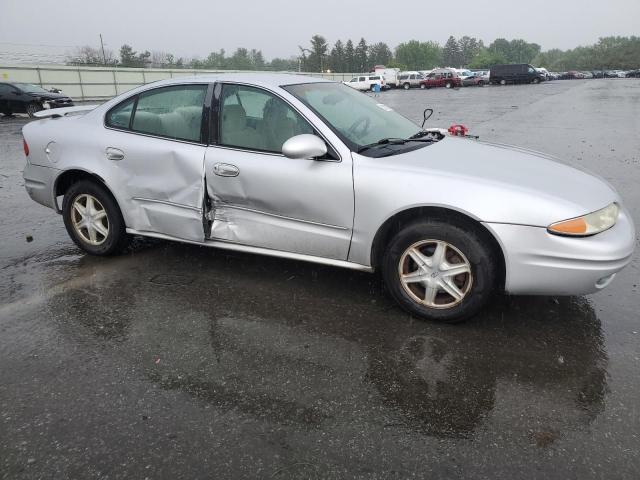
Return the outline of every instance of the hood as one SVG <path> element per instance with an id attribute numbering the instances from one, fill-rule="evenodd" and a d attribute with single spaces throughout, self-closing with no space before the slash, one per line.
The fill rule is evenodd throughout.
<path id="1" fill-rule="evenodd" d="M 33 93 L 28 92 L 27 95 L 38 98 L 46 100 L 64 99 L 69 98 L 67 95 L 58 93 L 51 92 Z"/>
<path id="2" fill-rule="evenodd" d="M 426 196 L 436 198 L 435 203 L 456 206 L 483 221 L 490 222 L 517 223 L 545 227 L 554 222 L 586 214 L 602 208 L 614 201 L 620 201 L 619 196 L 607 182 L 600 178 L 560 163 L 549 156 L 519 148 L 459 138 L 447 137 L 438 143 L 406 153 L 379 159 L 385 161 L 385 167 L 401 170 L 407 170 L 426 176 L 432 188 L 425 188 Z"/>

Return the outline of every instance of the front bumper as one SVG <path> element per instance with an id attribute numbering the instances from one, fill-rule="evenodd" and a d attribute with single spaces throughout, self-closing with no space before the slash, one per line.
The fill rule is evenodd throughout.
<path id="1" fill-rule="evenodd" d="M 59 108 L 63 108 L 75 106 L 73 101 L 69 99 L 68 101 L 64 101 L 46 100 L 43 101 L 43 106 L 48 105 L 50 109 Z"/>
<path id="2" fill-rule="evenodd" d="M 604 288 L 610 283 L 614 275 L 630 263 L 636 242 L 634 225 L 627 211 L 622 208 L 616 225 L 608 230 L 593 236 L 581 238 L 563 237 L 548 233 L 545 228 L 507 224 L 485 223 L 501 244 L 505 257 L 506 276 L 505 289 L 510 294 L 564 295 L 581 295 L 595 292 Z"/>

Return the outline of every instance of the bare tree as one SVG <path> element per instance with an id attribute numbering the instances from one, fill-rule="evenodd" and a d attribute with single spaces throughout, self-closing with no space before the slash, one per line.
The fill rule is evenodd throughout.
<path id="1" fill-rule="evenodd" d="M 116 63 L 112 50 L 104 49 L 104 58 L 101 49 L 92 47 L 88 45 L 85 46 L 79 47 L 72 54 L 67 56 L 66 63 L 76 65 L 112 65 Z"/>

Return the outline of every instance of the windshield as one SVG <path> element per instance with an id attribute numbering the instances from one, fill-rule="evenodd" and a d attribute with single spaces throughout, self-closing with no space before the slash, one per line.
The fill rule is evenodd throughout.
<path id="1" fill-rule="evenodd" d="M 357 151 L 363 147 L 387 138 L 406 139 L 417 134 L 421 129 L 409 120 L 365 94 L 338 83 L 309 83 L 282 87 L 304 103 L 323 119 L 351 150 Z"/>
<path id="2" fill-rule="evenodd" d="M 48 91 L 36 85 L 25 83 L 18 83 L 16 84 L 15 84 L 18 88 L 24 92 L 29 93 L 49 93 Z"/>

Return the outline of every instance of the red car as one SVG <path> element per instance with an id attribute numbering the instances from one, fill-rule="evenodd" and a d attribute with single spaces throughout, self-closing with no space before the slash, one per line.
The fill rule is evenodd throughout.
<path id="1" fill-rule="evenodd" d="M 456 71 L 451 69 L 436 69 L 427 75 L 425 79 L 420 82 L 420 88 L 425 89 L 436 87 L 441 87 L 450 88 L 463 86 L 461 79 Z"/>

